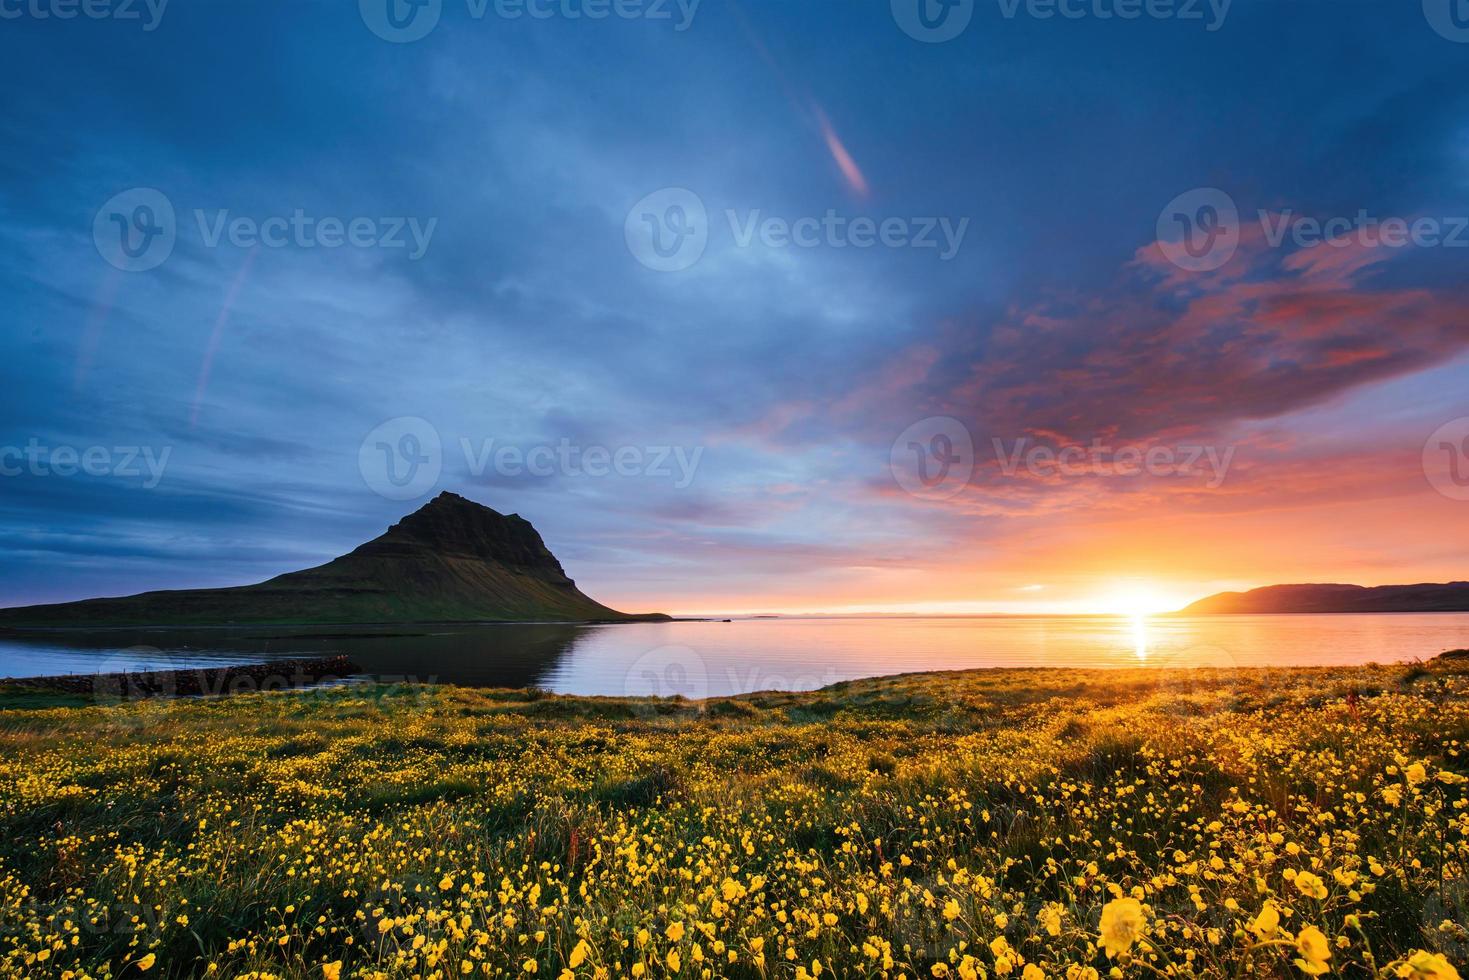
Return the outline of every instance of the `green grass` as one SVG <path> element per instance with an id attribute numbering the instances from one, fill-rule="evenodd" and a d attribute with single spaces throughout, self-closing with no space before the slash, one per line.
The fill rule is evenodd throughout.
<path id="1" fill-rule="evenodd" d="M 693 701 L 559 696 L 538 691 L 370 686 L 94 707 L 0 688 L 0 977 L 116 977 L 147 976 L 324 977 L 340 963 L 342 977 L 516 976 L 621 976 L 732 977 L 881 976 L 1086 975 L 1300 976 L 1293 939 L 1311 926 L 1329 938 L 1335 972 L 1369 977 L 1419 950 L 1464 965 L 1469 815 L 1462 778 L 1469 727 L 1469 662 L 1448 659 L 1412 666 L 1266 671 L 985 671 L 852 681 L 821 690 Z M 1114 957 L 1100 948 L 1100 912 L 1121 895 L 1140 899 L 1147 942 Z M 1251 930 L 1267 901 L 1281 911 L 1281 932 L 1267 938 Z M 1294 883 L 1322 878 L 1324 898 Z"/>

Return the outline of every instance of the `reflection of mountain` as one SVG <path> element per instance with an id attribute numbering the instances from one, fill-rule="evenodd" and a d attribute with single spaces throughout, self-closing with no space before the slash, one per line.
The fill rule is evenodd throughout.
<path id="1" fill-rule="evenodd" d="M 477 627 L 400 640 L 372 639 L 341 645 L 367 673 L 381 680 L 446 683 L 484 687 L 528 687 L 542 684 L 585 634 L 595 627 L 553 624 L 530 624 Z"/>
<path id="2" fill-rule="evenodd" d="M 278 629 L 215 630 L 181 629 L 54 631 L 7 634 L 5 642 L 21 642 L 47 647 L 103 652 L 152 649 L 189 654 L 221 654 L 239 658 L 346 654 L 375 679 L 388 681 L 435 682 L 494 687 L 526 687 L 541 684 L 593 627 L 568 624 L 508 624 L 500 625 L 420 628 L 398 632 L 381 629 L 303 628 L 286 633 Z"/>
<path id="3" fill-rule="evenodd" d="M 443 493 L 377 538 L 322 566 L 282 575 L 259 584 L 231 588 L 153 592 L 132 596 L 0 610 L 0 626 L 33 627 L 187 625 L 576 621 L 617 621 L 641 618 L 622 613 L 596 602 L 578 589 L 530 523 L 514 514 L 508 516 L 454 494 Z"/>
<path id="4" fill-rule="evenodd" d="M 1311 613 L 1469 611 L 1469 582 L 1454 582 L 1445 584 L 1425 584 L 1370 587 L 1338 584 L 1281 585 L 1258 588 L 1244 593 L 1232 592 L 1220 593 L 1198 601 L 1180 611 L 1182 615 L 1233 613 Z"/>

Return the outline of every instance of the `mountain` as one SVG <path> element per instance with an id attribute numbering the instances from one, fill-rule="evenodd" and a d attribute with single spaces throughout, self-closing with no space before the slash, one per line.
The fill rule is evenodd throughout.
<path id="1" fill-rule="evenodd" d="M 0 610 L 0 627 L 97 627 L 101 626 L 448 622 L 453 621 L 613 621 L 667 617 L 657 614 L 636 617 L 604 606 L 578 590 L 532 525 L 517 515 L 506 515 L 447 491 L 391 527 L 386 533 L 321 566 L 281 575 L 259 584 L 228 588 L 150 592 L 122 598 L 105 598 Z"/>
<path id="2" fill-rule="evenodd" d="M 1469 611 L 1469 582 L 1368 587 L 1340 584 L 1305 584 L 1268 586 L 1244 592 L 1223 592 L 1198 601 L 1179 611 L 1178 615 L 1257 613 L 1417 612 L 1430 611 Z"/>

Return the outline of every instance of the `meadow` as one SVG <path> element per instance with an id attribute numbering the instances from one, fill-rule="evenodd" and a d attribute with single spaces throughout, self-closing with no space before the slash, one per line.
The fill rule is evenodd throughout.
<path id="1" fill-rule="evenodd" d="M 811 693 L 767 693 L 704 702 L 564 697 L 532 691 L 373 686 L 108 705 L 21 691 L 0 697 L 0 977 L 441 978 L 830 978 L 1367 977 L 1452 978 L 1467 959 L 1469 659 L 1449 656 L 1424 665 L 1265 671 L 982 671 L 854 681 Z"/>

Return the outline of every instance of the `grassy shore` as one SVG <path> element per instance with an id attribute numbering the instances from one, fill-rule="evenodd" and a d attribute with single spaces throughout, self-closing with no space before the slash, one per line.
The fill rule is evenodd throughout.
<path id="1" fill-rule="evenodd" d="M 570 698 L 521 691 L 370 687 L 46 709 L 31 691 L 0 714 L 0 975 L 14 977 L 680 977 L 940 977 L 1375 976 L 1446 977 L 1465 962 L 1469 660 L 1408 667 L 1225 673 L 1158 671 L 988 671 L 859 681 L 808 694 L 763 694 L 704 702 Z"/>

